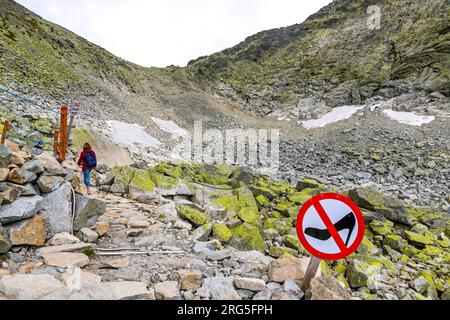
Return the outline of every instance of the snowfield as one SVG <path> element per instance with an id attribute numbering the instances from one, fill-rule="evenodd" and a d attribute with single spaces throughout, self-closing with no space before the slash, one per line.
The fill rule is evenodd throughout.
<path id="1" fill-rule="evenodd" d="M 435 120 L 435 116 L 426 116 L 418 115 L 414 113 L 410 112 L 400 112 L 388 109 L 389 110 L 384 110 L 383 113 L 393 120 L 397 121 L 397 122 L 409 125 L 416 126 L 423 126 L 421 125 L 426 124 L 430 123 Z"/>
<path id="2" fill-rule="evenodd" d="M 148 134 L 145 130 L 145 128 L 136 124 L 130 124 L 118 121 L 108 121 L 112 134 L 112 139 L 117 143 L 127 146 L 136 146 L 156 148 L 160 147 L 162 144 L 160 141 Z"/>

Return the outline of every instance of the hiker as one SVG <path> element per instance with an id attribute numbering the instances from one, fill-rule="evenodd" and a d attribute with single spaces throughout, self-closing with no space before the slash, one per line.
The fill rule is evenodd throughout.
<path id="1" fill-rule="evenodd" d="M 88 192 L 88 194 L 91 194 L 90 172 L 95 169 L 96 169 L 97 165 L 97 161 L 95 153 L 92 149 L 91 145 L 89 143 L 85 143 L 81 154 L 77 164 L 82 165 L 82 169 L 84 178 L 84 182 L 87 188 Z"/>

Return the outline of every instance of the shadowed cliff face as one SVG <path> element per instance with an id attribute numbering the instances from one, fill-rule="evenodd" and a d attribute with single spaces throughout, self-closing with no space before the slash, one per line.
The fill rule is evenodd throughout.
<path id="1" fill-rule="evenodd" d="M 449 72 L 450 54 L 449 9 L 447 1 L 422 1 L 416 0 L 390 1 L 358 1 L 336 0 L 301 24 L 263 32 L 249 38 L 233 48 L 191 62 L 189 68 L 193 75 L 213 90 L 243 102 L 246 109 L 257 114 L 268 114 L 281 105 L 294 105 L 302 98 L 311 96 L 325 101 L 329 107 L 347 104 L 355 104 L 375 95 L 390 97 L 403 93 L 410 88 L 415 90 L 438 91 L 448 96 L 450 92 Z M 381 15 L 377 26 L 377 16 L 378 8 Z"/>

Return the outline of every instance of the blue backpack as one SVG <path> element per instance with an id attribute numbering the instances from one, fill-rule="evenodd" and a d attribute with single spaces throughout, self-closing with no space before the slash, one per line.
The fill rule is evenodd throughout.
<path id="1" fill-rule="evenodd" d="M 93 168 L 97 167 L 97 161 L 95 157 L 93 152 L 91 151 L 86 153 L 86 157 L 85 162 L 87 167 L 89 168 Z"/>

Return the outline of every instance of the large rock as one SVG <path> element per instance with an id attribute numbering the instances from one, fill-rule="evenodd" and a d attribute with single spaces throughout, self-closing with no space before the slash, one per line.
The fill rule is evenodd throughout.
<path id="1" fill-rule="evenodd" d="M 180 298 L 180 294 L 178 286 L 178 283 L 175 281 L 169 281 L 165 282 L 159 283 L 154 286 L 155 294 L 157 300 L 179 300 Z"/>
<path id="2" fill-rule="evenodd" d="M 27 170 L 36 174 L 40 174 L 44 172 L 44 167 L 42 163 L 39 159 L 34 159 L 34 160 L 27 162 L 21 168 Z"/>
<path id="3" fill-rule="evenodd" d="M 44 153 L 36 157 L 36 159 L 40 160 L 42 165 L 44 168 L 44 175 L 55 176 L 64 176 L 65 173 L 63 168 L 59 163 L 54 157 L 52 154 L 48 153 Z"/>
<path id="4" fill-rule="evenodd" d="M 55 234 L 48 242 L 49 247 L 50 246 L 55 246 L 68 245 L 73 244 L 80 243 L 80 240 L 76 237 L 67 232 L 63 232 L 61 233 Z"/>
<path id="5" fill-rule="evenodd" d="M 232 235 L 231 244 L 234 247 L 240 250 L 247 251 L 252 251 L 256 250 L 264 253 L 265 247 L 264 239 L 261 233 L 261 229 L 257 226 L 245 223 L 231 230 Z"/>
<path id="6" fill-rule="evenodd" d="M 64 179 L 62 177 L 54 176 L 42 176 L 38 179 L 37 184 L 41 192 L 44 193 L 50 193 L 56 190 L 64 183 Z"/>
<path id="7" fill-rule="evenodd" d="M 35 215 L 41 210 L 43 198 L 39 196 L 32 197 L 24 197 L 20 198 L 11 204 L 7 205 L 2 205 L 0 208 L 0 224 L 6 224 L 14 222 L 33 217 Z"/>
<path id="8" fill-rule="evenodd" d="M 200 287 L 202 278 L 202 272 L 198 270 L 188 270 L 184 269 L 182 270 L 178 270 L 177 273 L 180 283 L 180 289 L 187 291 L 195 291 Z"/>
<path id="9" fill-rule="evenodd" d="M 12 155 L 10 149 L 3 145 L 0 145 L 0 167 L 4 168 L 8 166 L 10 162 Z"/>
<path id="10" fill-rule="evenodd" d="M 212 300 L 243 300 L 239 295 L 235 289 L 233 285 L 234 283 L 234 279 L 230 277 L 229 278 L 221 277 L 214 277 L 205 279 L 201 288 L 206 289 L 210 293 Z"/>
<path id="11" fill-rule="evenodd" d="M 48 239 L 54 235 L 59 233 L 66 232 L 70 233 L 72 228 L 72 192 L 70 184 L 66 182 L 53 192 L 43 196 L 42 208 L 40 212 L 42 217 L 44 218 Z"/>
<path id="12" fill-rule="evenodd" d="M 106 203 L 100 200 L 92 198 L 85 197 L 80 195 L 76 195 L 76 212 L 73 227 L 74 231 L 79 231 L 85 227 L 91 228 L 91 227 L 95 226 L 97 219 L 105 213 L 106 209 Z"/>
<path id="13" fill-rule="evenodd" d="M 8 180 L 9 175 L 10 171 L 9 168 L 1 168 L 0 166 L 0 182 L 3 182 Z"/>
<path id="14" fill-rule="evenodd" d="M 178 219 L 178 215 L 175 204 L 174 202 L 170 202 L 170 203 L 162 205 L 156 210 L 156 214 L 159 221 L 166 223 L 170 222 L 175 223 Z"/>
<path id="15" fill-rule="evenodd" d="M 344 289 L 340 283 L 332 276 L 323 276 L 321 277 L 315 278 L 311 281 L 310 294 L 311 300 L 350 300 L 351 296 L 348 291 Z"/>
<path id="16" fill-rule="evenodd" d="M 382 214 L 387 218 L 393 221 L 399 222 L 408 225 L 413 225 L 413 218 L 410 214 L 405 207 L 403 202 L 397 199 L 385 196 L 370 188 L 361 188 L 349 191 L 349 196 L 356 204 L 362 208 L 376 212 Z"/>
<path id="17" fill-rule="evenodd" d="M 81 268 L 85 266 L 89 263 L 89 259 L 86 255 L 79 253 L 60 252 L 56 253 L 48 253 L 43 255 L 44 263 L 47 265 L 60 268 L 64 268 L 79 267 Z"/>
<path id="18" fill-rule="evenodd" d="M 9 232 L 11 241 L 13 245 L 43 246 L 45 244 L 47 237 L 45 229 L 44 221 L 42 217 L 37 215 L 32 218 L 14 223 L 15 224 L 8 225 L 7 229 Z"/>
<path id="19" fill-rule="evenodd" d="M 371 265 L 362 261 L 357 260 L 353 260 L 347 268 L 346 271 L 346 275 L 348 282 L 351 287 L 355 289 L 366 286 L 370 289 L 376 289 L 376 278 L 379 270 L 379 266 L 375 265 Z"/>
<path id="20" fill-rule="evenodd" d="M 10 204 L 17 200 L 20 196 L 22 193 L 21 186 L 19 187 L 12 187 L 15 185 L 11 185 L 3 184 L 0 187 L 0 193 L 3 199 L 3 204 Z"/>
<path id="21" fill-rule="evenodd" d="M 3 254 L 7 253 L 10 249 L 12 245 L 12 244 L 6 232 L 2 227 L 0 224 L 0 255 Z"/>
<path id="22" fill-rule="evenodd" d="M 82 228 L 79 232 L 79 236 L 82 241 L 88 243 L 95 243 L 97 240 L 99 236 L 98 235 L 96 232 L 88 228 Z"/>
<path id="23" fill-rule="evenodd" d="M 17 184 L 23 185 L 33 181 L 36 180 L 37 176 L 35 173 L 19 168 L 14 168 L 14 169 L 10 171 L 8 179 L 10 181 Z"/>
<path id="24" fill-rule="evenodd" d="M 36 300 L 56 291 L 66 287 L 59 281 L 50 275 L 33 275 L 17 274 L 12 276 L 5 276 L 0 279 L 0 292 L 8 298 L 16 300 Z"/>
<path id="25" fill-rule="evenodd" d="M 261 279 L 249 278 L 236 277 L 235 280 L 235 285 L 237 288 L 251 291 L 255 292 L 259 292 L 265 289 L 266 285 L 266 283 L 262 280 Z"/>
<path id="26" fill-rule="evenodd" d="M 302 280 L 304 277 L 304 267 L 302 267 L 302 260 L 294 257 L 285 255 L 274 261 L 270 264 L 269 271 L 269 281 L 273 282 L 282 283 L 288 280 Z"/>

